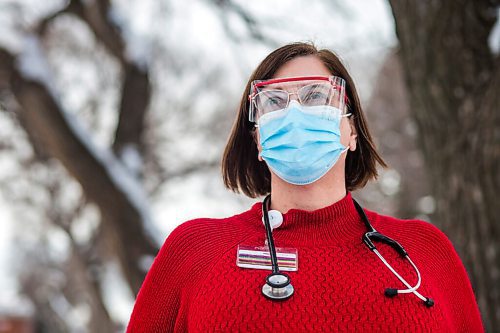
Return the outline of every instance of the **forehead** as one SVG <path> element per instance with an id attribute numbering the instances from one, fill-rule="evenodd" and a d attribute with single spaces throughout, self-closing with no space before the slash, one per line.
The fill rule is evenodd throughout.
<path id="1" fill-rule="evenodd" d="M 312 76 L 320 75 L 318 76 L 328 76 L 332 75 L 332 74 L 322 61 L 318 57 L 314 55 L 310 55 L 306 56 L 300 56 L 290 60 L 284 64 L 280 66 L 272 78 L 289 77 Z"/>
<path id="2" fill-rule="evenodd" d="M 328 83 L 335 77 L 331 76 L 321 76 L 315 75 L 317 76 L 307 76 L 287 77 L 283 77 L 275 78 L 267 80 L 256 80 L 251 83 L 255 85 L 256 89 L 257 88 L 265 86 L 278 85 L 288 85 L 288 86 L 309 84 L 314 83 Z"/>

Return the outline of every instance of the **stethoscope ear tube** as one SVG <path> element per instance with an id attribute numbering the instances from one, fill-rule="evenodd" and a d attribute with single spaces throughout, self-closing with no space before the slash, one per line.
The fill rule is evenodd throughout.
<path id="1" fill-rule="evenodd" d="M 388 237 L 376 231 L 370 231 L 372 232 L 367 232 L 363 237 L 363 241 L 369 248 L 372 252 L 376 248 L 372 240 L 381 242 L 386 244 L 390 246 L 402 256 L 403 258 L 407 256 L 407 252 L 406 251 L 399 243 Z"/>

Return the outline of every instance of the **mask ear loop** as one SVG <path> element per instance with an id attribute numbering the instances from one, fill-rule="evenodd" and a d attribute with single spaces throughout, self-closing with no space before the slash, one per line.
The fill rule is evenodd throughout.
<path id="1" fill-rule="evenodd" d="M 352 114 L 353 113 L 349 113 L 345 114 L 339 116 L 342 118 L 345 117 L 347 118 L 351 116 Z M 340 153 L 342 154 L 348 151 L 350 147 L 348 146 Z"/>

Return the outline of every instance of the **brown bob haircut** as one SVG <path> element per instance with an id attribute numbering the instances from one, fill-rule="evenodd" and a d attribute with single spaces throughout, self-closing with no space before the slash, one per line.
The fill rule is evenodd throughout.
<path id="1" fill-rule="evenodd" d="M 264 80 L 273 78 L 278 69 L 287 62 L 295 58 L 303 56 L 315 56 L 322 61 L 332 74 L 343 78 L 346 83 L 346 91 L 349 101 L 349 111 L 351 112 L 357 134 L 357 146 L 356 151 L 347 153 L 346 162 L 346 188 L 349 192 L 362 187 L 370 180 L 377 178 L 377 163 L 384 167 L 388 166 L 377 152 L 368 129 L 367 123 L 363 114 L 359 98 L 352 79 L 347 70 L 336 55 L 329 50 L 325 49 L 318 50 L 312 43 L 292 43 L 279 48 L 271 53 L 260 63 L 251 76 L 247 84 L 240 103 L 239 111 L 223 154 L 222 163 L 222 174 L 224 183 L 227 188 L 235 192 L 242 192 L 252 198 L 271 193 L 271 175 L 266 163 L 258 160 L 258 149 L 254 134 L 255 128 L 253 123 L 249 121 L 249 101 L 248 96 L 252 80 Z"/>

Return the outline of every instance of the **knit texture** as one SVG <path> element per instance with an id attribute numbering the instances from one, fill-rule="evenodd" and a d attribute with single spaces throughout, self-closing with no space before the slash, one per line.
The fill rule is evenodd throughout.
<path id="1" fill-rule="evenodd" d="M 265 241 L 265 229 L 262 223 L 262 203 L 255 203 L 249 211 L 224 219 L 198 219 L 183 223 L 170 234 L 158 254 L 139 292 L 128 327 L 126 332 L 330 332 L 484 332 L 475 298 L 465 270 L 451 243 L 443 233 L 427 222 L 416 220 L 401 220 L 365 210 L 370 221 L 377 230 L 401 243 L 421 272 L 423 282 L 418 290 L 423 296 L 434 298 L 435 305 L 429 309 L 414 294 L 401 294 L 389 299 L 384 294 L 385 288 L 406 288 L 360 240 L 366 229 L 354 206 L 350 192 L 343 199 L 330 206 L 309 212 L 293 208 L 284 214 L 283 224 L 273 232 L 276 247 L 295 247 L 298 251 L 298 272 L 287 272 L 295 289 L 294 295 L 286 301 L 270 301 L 262 295 L 261 289 L 270 271 L 242 268 L 236 265 L 237 245 L 261 246 Z M 391 248 L 377 242 L 377 248 L 390 264 L 413 286 L 418 278 L 412 267 Z"/>

